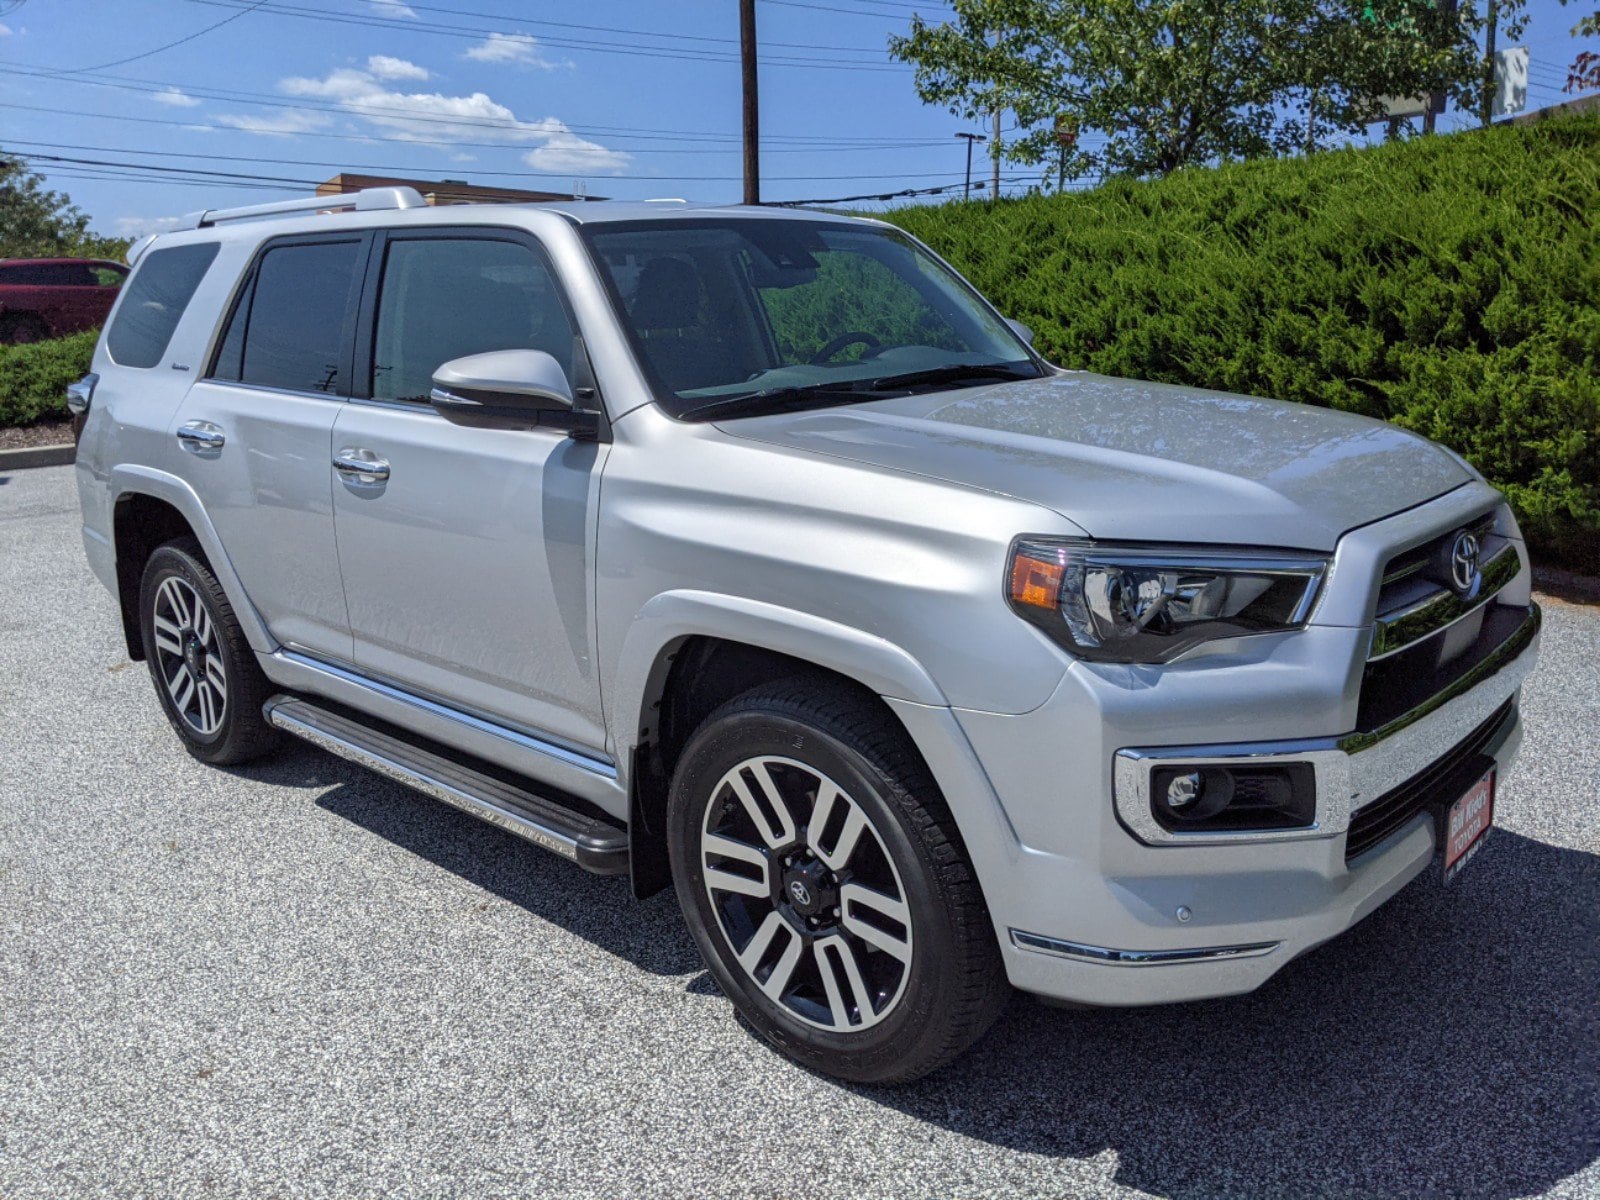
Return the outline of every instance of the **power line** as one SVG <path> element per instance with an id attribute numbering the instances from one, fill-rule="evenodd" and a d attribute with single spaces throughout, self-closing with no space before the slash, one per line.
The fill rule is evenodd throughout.
<path id="1" fill-rule="evenodd" d="M 268 94 L 189 86 L 186 93 L 196 98 L 218 100 L 261 107 L 310 111 L 336 116 L 365 117 L 379 123 L 386 119 L 443 126 L 449 129 L 472 128 L 495 129 L 516 136 L 538 136 L 542 130 L 525 122 L 422 113 L 406 107 L 355 102 L 315 103 Z M 626 136 L 644 139 L 660 136 L 682 141 L 705 140 L 736 140 L 736 135 L 589 125 L 564 126 L 567 132 L 590 133 L 599 136 Z M 156 94 L 187 86 L 165 81 L 144 81 L 118 77 L 95 77 L 76 81 L 119 90 Z M 844 142 L 876 142 L 881 139 L 858 137 L 826 137 L 818 135 L 776 135 L 773 139 L 795 144 L 815 144 L 822 148 Z M 27 64 L 4 60 L 0 64 L 18 75 L 56 79 L 62 72 L 33 68 Z M 465 144 L 451 138 L 451 145 Z"/>
<path id="2" fill-rule="evenodd" d="M 144 52 L 90 67 L 74 69 L 79 72 L 89 72 L 103 70 L 141 60 L 195 40 L 242 17 L 261 7 L 265 0 L 255 0 L 239 11 L 223 19 L 190 34 Z"/>
<path id="3" fill-rule="evenodd" d="M 831 142 L 792 144 L 781 142 L 775 147 L 765 144 L 778 139 L 769 136 L 763 139 L 763 154 L 834 154 L 856 152 L 887 153 L 948 147 L 944 139 L 868 142 L 860 145 Z M 0 108 L 49 113 L 53 116 L 78 116 L 101 120 L 148 124 L 196 131 L 237 135 L 251 132 L 234 126 L 198 123 L 193 121 L 63 109 L 47 106 L 0 102 Z M 734 152 L 738 144 L 738 135 L 678 135 L 600 131 L 592 127 L 568 126 L 574 133 L 592 133 L 614 139 L 684 141 L 702 141 L 704 146 L 677 148 L 647 147 L 650 154 L 697 154 Z M 404 137 L 386 137 L 370 134 L 309 130 L 297 132 L 292 136 L 320 139 L 434 148 L 431 144 Z M 449 147 L 521 152 L 528 149 L 528 143 L 452 141 Z M 251 155 L 253 161 L 267 161 Z"/>
<path id="4" fill-rule="evenodd" d="M 117 167 L 151 172 L 184 173 L 200 176 L 232 177 L 294 185 L 319 185 L 323 180 L 291 178 L 243 172 L 220 172 L 191 167 L 171 167 L 136 161 L 92 159 L 36 152 L 21 152 L 16 156 L 32 160 L 108 168 Z M 800 175 L 768 177 L 779 182 L 816 182 L 891 179 L 947 178 L 949 172 L 897 173 L 883 174 Z M 737 175 L 657 175 L 635 177 L 642 181 L 685 182 L 737 182 L 741 177 Z M 568 178 L 570 173 L 530 172 L 483 172 L 487 174 L 534 179 Z M 229 156 L 185 154 L 174 152 L 138 151 L 147 157 L 163 155 L 191 158 L 206 162 L 229 161 Z M 297 166 L 340 166 L 344 164 L 322 164 L 300 160 L 274 160 L 278 165 Z M 363 168 L 351 167 L 347 169 L 393 170 L 397 168 Z"/>
<path id="5" fill-rule="evenodd" d="M 918 6 L 909 6 L 903 14 L 891 12 L 876 12 L 855 8 L 849 8 L 825 4 L 815 3 L 810 0 L 762 0 L 766 4 L 828 12 L 861 17 L 869 17 L 877 19 L 909 20 Z"/>
<path id="6" fill-rule="evenodd" d="M 282 0 L 261 0 L 260 12 L 323 22 L 412 33 L 479 40 L 491 34 L 506 36 L 506 30 L 384 17 L 366 13 L 331 13 L 320 9 L 287 3 Z M 540 40 L 540 45 L 579 52 L 599 52 L 686 61 L 736 63 L 738 54 L 691 47 L 663 47 L 647 42 L 600 41 L 562 37 L 548 37 Z M 910 69 L 893 63 L 847 62 L 836 58 L 819 58 L 796 55 L 780 55 L 767 58 L 770 63 L 819 69 L 885 72 L 902 72 Z M 234 8 L 244 0 L 192 0 L 197 3 Z"/>
<path id="7" fill-rule="evenodd" d="M 455 16 L 502 21 L 513 25 L 512 33 L 520 33 L 529 28 L 549 27 L 590 32 L 618 34 L 655 40 L 703 42 L 732 47 L 738 44 L 737 38 L 688 34 L 551 20 L 543 17 L 531 18 L 412 2 L 406 6 L 417 11 L 442 13 Z M 763 45 L 772 48 L 854 53 L 883 53 L 882 47 L 841 46 L 811 43 L 767 41 Z M 402 21 L 402 27 L 415 27 L 415 22 Z"/>

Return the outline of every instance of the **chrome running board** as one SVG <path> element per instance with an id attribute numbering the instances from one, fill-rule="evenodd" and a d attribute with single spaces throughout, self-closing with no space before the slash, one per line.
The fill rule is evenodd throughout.
<path id="1" fill-rule="evenodd" d="M 299 697 L 277 694 L 262 707 L 265 718 L 274 727 L 413 788 L 549 850 L 596 874 L 626 874 L 630 866 L 627 831 L 600 817 L 581 812 L 568 803 L 542 795 L 490 775 L 445 754 Z"/>

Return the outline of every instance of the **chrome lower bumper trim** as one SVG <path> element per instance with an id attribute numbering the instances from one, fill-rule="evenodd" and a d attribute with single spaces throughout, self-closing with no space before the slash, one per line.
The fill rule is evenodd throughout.
<path id="1" fill-rule="evenodd" d="M 1268 942 L 1229 946 L 1156 950 L 1126 950 L 1082 944 L 1011 929 L 1010 934 L 1013 945 L 1019 949 L 1102 965 L 1131 967 L 1188 964 L 1262 956 L 1276 950 L 1282 943 Z"/>
<path id="2" fill-rule="evenodd" d="M 1539 607 L 1533 604 L 1526 619 L 1504 643 L 1464 676 L 1397 719 L 1372 732 L 1297 741 L 1120 749 L 1113 760 L 1115 805 L 1121 822 L 1141 841 L 1152 846 L 1236 844 L 1285 841 L 1334 836 L 1346 832 L 1352 812 L 1422 770 L 1475 729 L 1518 690 L 1535 663 L 1534 647 L 1543 621 Z M 1302 829 L 1215 833 L 1166 830 L 1156 821 L 1150 806 L 1149 781 L 1153 768 L 1172 761 L 1212 765 L 1300 762 L 1314 766 L 1317 795 L 1317 820 Z"/>

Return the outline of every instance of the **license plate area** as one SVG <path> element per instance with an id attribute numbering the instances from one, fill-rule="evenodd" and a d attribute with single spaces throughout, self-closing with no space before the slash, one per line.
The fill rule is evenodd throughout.
<path id="1" fill-rule="evenodd" d="M 1437 818 L 1438 842 L 1442 849 L 1442 881 L 1448 885 L 1478 853 L 1492 828 L 1495 797 L 1496 773 L 1491 767 L 1463 794 L 1447 805 L 1441 807 Z"/>

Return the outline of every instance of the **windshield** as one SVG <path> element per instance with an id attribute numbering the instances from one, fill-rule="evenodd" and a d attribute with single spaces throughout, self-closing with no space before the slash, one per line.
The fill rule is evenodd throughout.
<path id="1" fill-rule="evenodd" d="M 742 416 L 782 405 L 846 403 L 892 393 L 1043 374 L 1036 360 L 1020 338 L 959 279 L 904 234 L 874 227 L 786 219 L 724 218 L 586 225 L 585 236 L 607 279 L 616 309 L 665 409 L 677 417 L 712 412 Z"/>

